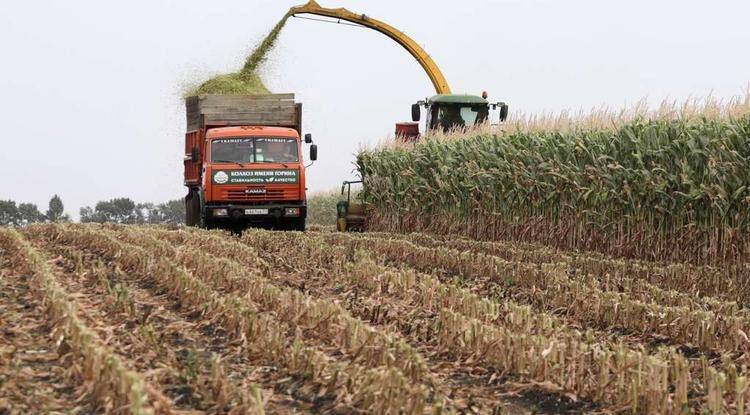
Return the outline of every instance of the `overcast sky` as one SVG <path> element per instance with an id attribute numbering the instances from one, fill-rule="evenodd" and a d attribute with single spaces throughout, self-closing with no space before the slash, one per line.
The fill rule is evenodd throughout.
<path id="1" fill-rule="evenodd" d="M 213 74 L 238 70 L 247 52 L 297 0 L 137 1 L 10 1 L 5 1 L 0 16 L 0 124 L 3 134 L 0 156 L 0 199 L 34 202 L 45 208 L 52 193 L 61 194 L 67 211 L 76 217 L 81 206 L 124 195 L 138 201 L 163 201 L 184 196 L 182 173 L 184 110 L 181 95 L 187 85 L 205 80 Z M 455 92 L 490 93 L 490 99 L 509 102 L 511 110 L 532 113 L 604 106 L 618 107 L 645 97 L 650 103 L 710 94 L 722 99 L 743 93 L 750 80 L 749 1 L 543 0 L 465 1 L 319 0 L 326 7 L 342 7 L 383 20 L 410 35 L 435 59 Z M 308 185 L 312 191 L 329 189 L 354 176 L 352 163 L 358 148 L 393 134 L 394 123 L 410 118 L 410 104 L 435 92 L 426 75 L 408 53 L 386 37 L 371 30 L 291 18 L 262 73 L 273 92 L 294 92 L 304 105 L 303 130 L 312 133 L 319 148 L 319 161 L 308 170 Z"/>

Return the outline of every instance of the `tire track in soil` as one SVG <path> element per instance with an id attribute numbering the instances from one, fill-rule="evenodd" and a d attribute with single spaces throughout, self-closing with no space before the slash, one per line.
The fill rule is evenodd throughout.
<path id="1" fill-rule="evenodd" d="M 295 399 L 285 394 L 283 384 L 277 382 L 279 377 L 274 367 L 256 367 L 242 354 L 240 345 L 228 343 L 222 331 L 189 310 L 181 308 L 179 302 L 173 301 L 144 282 L 128 276 L 109 263 L 106 267 L 95 255 L 71 248 L 66 249 L 30 239 L 43 252 L 54 257 L 54 264 L 59 276 L 58 281 L 76 298 L 87 324 L 121 354 L 127 353 L 128 359 L 143 376 L 172 400 L 175 408 L 191 413 L 196 409 L 210 413 L 222 413 L 241 409 L 253 413 L 251 409 L 242 407 L 237 396 L 221 396 L 253 389 L 253 384 L 260 384 L 267 410 L 272 413 L 308 413 L 310 404 Z M 117 300 L 96 280 L 103 276 L 115 289 L 115 296 L 127 296 L 133 307 L 133 313 L 128 313 L 113 306 Z M 221 377 L 212 379 L 212 370 L 219 369 Z M 220 366 L 211 363 L 214 355 L 219 356 Z M 81 255 L 82 268 L 76 264 L 76 253 Z M 204 388 L 195 387 L 202 384 Z"/>
<path id="2" fill-rule="evenodd" d="M 40 299 L 34 296 L 29 286 L 29 276 L 15 273 L 3 267 L 0 271 L 0 414 L 46 413 L 86 414 L 95 412 L 96 408 L 94 403 L 87 399 L 86 392 L 81 386 L 81 377 L 71 369 L 74 365 L 66 349 L 67 345 L 64 341 L 58 345 L 53 336 L 54 328 L 45 318 L 44 307 Z"/>

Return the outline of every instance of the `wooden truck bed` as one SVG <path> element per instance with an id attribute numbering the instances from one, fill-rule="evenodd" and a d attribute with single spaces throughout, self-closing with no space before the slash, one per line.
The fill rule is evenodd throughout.
<path id="1" fill-rule="evenodd" d="M 186 98 L 186 110 L 187 132 L 197 130 L 203 126 L 231 126 L 242 125 L 265 126 L 277 126 L 295 128 L 301 135 L 301 104 L 294 103 L 294 94 L 286 94 L 248 95 L 199 95 Z"/>

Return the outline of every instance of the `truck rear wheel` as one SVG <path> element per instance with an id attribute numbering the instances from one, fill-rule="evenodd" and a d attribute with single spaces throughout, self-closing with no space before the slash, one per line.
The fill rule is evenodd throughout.
<path id="1" fill-rule="evenodd" d="M 187 226 L 199 226 L 201 221 L 201 214 L 200 199 L 196 191 L 191 189 L 188 194 L 185 198 L 186 215 L 185 222 Z"/>

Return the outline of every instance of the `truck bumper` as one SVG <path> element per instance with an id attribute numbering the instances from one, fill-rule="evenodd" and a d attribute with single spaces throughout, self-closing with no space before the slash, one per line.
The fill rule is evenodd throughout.
<path id="1" fill-rule="evenodd" d="M 205 206 L 204 211 L 205 218 L 215 221 L 236 221 L 261 222 L 289 220 L 306 218 L 307 208 L 305 203 L 272 204 L 254 205 L 236 204 L 210 203 Z"/>

